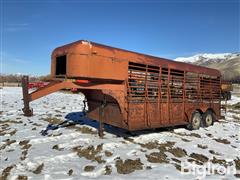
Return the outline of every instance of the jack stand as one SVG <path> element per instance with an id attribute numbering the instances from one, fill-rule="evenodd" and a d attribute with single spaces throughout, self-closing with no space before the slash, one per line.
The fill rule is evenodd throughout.
<path id="1" fill-rule="evenodd" d="M 99 127 L 98 134 L 100 138 L 103 138 L 104 132 L 103 134 L 104 130 L 104 121 L 103 123 L 104 119 L 103 120 L 104 116 L 104 109 L 106 105 L 106 98 L 104 94 L 104 98 L 102 103 L 100 107 L 99 108 Z"/>
<path id="2" fill-rule="evenodd" d="M 87 101 L 86 97 L 83 101 L 84 105 L 83 109 L 84 117 L 86 115 L 87 111 Z"/>
<path id="3" fill-rule="evenodd" d="M 29 103 L 30 101 L 30 97 L 28 93 L 28 88 L 29 80 L 28 76 L 23 76 L 22 81 L 22 90 L 23 94 L 24 108 L 22 110 L 24 114 L 24 116 L 28 116 L 28 117 L 33 115 L 33 111 L 34 110 L 30 109 Z"/>

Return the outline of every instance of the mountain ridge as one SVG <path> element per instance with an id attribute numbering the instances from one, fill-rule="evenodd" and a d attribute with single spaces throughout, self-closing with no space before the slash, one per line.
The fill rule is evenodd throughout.
<path id="1" fill-rule="evenodd" d="M 221 71 L 223 79 L 225 80 L 234 81 L 240 81 L 240 53 L 215 53 L 217 54 L 209 53 L 204 53 L 202 54 L 197 54 L 193 56 L 187 57 L 179 57 L 175 59 L 175 61 L 184 62 L 201 66 L 217 69 Z"/>

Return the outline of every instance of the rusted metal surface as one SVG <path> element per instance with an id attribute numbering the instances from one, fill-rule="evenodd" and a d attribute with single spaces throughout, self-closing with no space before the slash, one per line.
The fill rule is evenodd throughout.
<path id="1" fill-rule="evenodd" d="M 47 83 L 49 82 L 31 82 L 33 83 L 29 83 L 28 86 L 29 89 L 37 88 L 41 88 L 49 84 Z"/>
<path id="2" fill-rule="evenodd" d="M 86 97 L 88 103 L 89 109 L 87 113 L 89 117 L 111 125 L 131 130 L 135 130 L 184 124 L 188 124 L 191 118 L 193 112 L 197 110 L 203 113 L 208 110 L 212 110 L 219 119 L 220 115 L 220 95 L 221 91 L 220 84 L 220 72 L 217 70 L 155 57 L 133 52 L 85 41 L 78 41 L 55 49 L 52 54 L 51 72 L 52 82 L 48 85 L 28 95 L 31 101 L 61 89 L 68 88 L 76 88 L 83 92 Z"/>

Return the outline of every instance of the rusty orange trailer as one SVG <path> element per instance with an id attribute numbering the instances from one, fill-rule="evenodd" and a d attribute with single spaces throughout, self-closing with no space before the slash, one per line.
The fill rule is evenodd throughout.
<path id="1" fill-rule="evenodd" d="M 27 87 L 28 77 L 23 77 L 23 88 L 24 106 L 23 111 L 26 116 L 32 115 L 32 111 L 30 107 L 29 102 L 37 99 L 59 90 L 67 88 L 76 88 L 85 95 L 88 105 L 87 116 L 92 119 L 100 121 L 100 131 L 104 123 L 132 131 L 137 130 L 179 125 L 189 125 L 193 129 L 197 129 L 201 126 L 209 126 L 220 117 L 221 76 L 218 70 L 208 68 L 151 56 L 81 40 L 76 42 L 59 47 L 54 50 L 51 57 L 51 82 L 47 85 L 29 94 Z"/>

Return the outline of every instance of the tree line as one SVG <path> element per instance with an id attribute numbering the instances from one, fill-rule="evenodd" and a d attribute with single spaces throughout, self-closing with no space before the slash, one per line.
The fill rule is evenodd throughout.
<path id="1" fill-rule="evenodd" d="M 25 75 L 13 74 L 0 74 L 0 83 L 6 83 L 4 82 L 11 83 L 21 83 L 22 79 L 22 77 Z M 38 76 L 31 76 L 30 74 L 29 78 L 29 82 L 45 81 L 50 81 L 50 75 Z"/>

